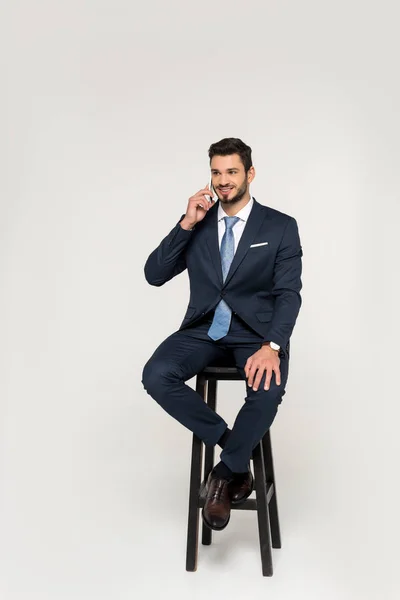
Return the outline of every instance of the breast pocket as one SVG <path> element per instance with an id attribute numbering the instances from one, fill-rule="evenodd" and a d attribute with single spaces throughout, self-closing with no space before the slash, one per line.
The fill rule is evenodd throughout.
<path id="1" fill-rule="evenodd" d="M 250 244 L 250 249 L 263 248 L 264 248 L 268 247 L 269 243 L 268 241 L 264 241 L 264 242 L 255 243 L 251 245 Z"/>

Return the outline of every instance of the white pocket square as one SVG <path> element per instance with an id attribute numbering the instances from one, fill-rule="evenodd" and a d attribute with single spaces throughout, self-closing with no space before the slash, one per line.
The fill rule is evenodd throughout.
<path id="1" fill-rule="evenodd" d="M 267 245 L 268 245 L 268 241 L 266 242 L 259 243 L 253 244 L 249 247 L 251 248 L 256 247 Z"/>

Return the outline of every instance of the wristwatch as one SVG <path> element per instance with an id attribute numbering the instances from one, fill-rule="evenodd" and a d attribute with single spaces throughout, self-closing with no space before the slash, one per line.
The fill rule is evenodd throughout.
<path id="1" fill-rule="evenodd" d="M 277 344 L 271 341 L 266 341 L 268 342 L 264 342 L 264 345 L 269 345 L 273 350 L 278 351 L 280 350 L 280 346 Z"/>

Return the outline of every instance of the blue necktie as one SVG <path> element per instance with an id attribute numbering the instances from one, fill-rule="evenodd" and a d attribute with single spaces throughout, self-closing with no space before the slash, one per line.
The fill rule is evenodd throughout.
<path id="1" fill-rule="evenodd" d="M 233 217 L 224 217 L 225 223 L 225 232 L 222 239 L 220 252 L 223 277 L 224 282 L 225 280 L 230 268 L 235 253 L 234 242 L 234 235 L 232 229 L 235 224 L 240 218 L 235 216 Z M 220 339 L 228 333 L 231 321 L 232 311 L 225 301 L 222 299 L 216 307 L 212 323 L 208 331 L 208 336 L 215 341 Z"/>

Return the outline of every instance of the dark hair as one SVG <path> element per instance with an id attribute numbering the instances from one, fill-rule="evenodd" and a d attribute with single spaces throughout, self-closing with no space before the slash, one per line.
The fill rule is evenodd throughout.
<path id="1" fill-rule="evenodd" d="M 216 155 L 225 156 L 233 154 L 237 154 L 239 155 L 244 166 L 245 172 L 247 173 L 252 165 L 251 148 L 238 138 L 225 138 L 217 142 L 212 144 L 209 149 L 208 153 L 210 160 Z"/>

